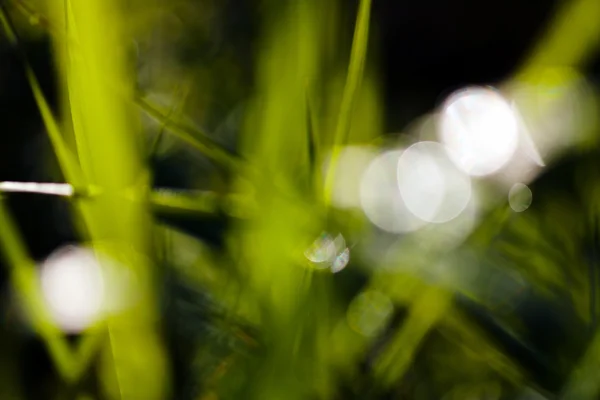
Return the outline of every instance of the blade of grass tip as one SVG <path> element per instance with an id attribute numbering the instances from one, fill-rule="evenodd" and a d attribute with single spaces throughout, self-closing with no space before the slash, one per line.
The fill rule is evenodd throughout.
<path id="1" fill-rule="evenodd" d="M 75 158 L 68 148 L 63 136 L 44 96 L 39 85 L 38 81 L 31 68 L 27 67 L 27 72 L 28 78 L 34 94 L 35 99 L 41 114 L 55 151 L 63 172 L 68 182 L 72 184 L 75 188 L 83 188 L 84 184 L 83 175 Z"/>
<path id="2" fill-rule="evenodd" d="M 46 99 L 39 85 L 37 78 L 20 46 L 18 35 L 7 11 L 4 5 L 0 5 L 0 19 L 6 34 L 10 42 L 15 48 L 19 55 L 26 70 L 27 78 L 29 82 L 37 105 L 59 162 L 63 173 L 66 179 L 77 188 L 82 187 L 83 182 L 82 176 L 74 157 L 70 152 L 65 142 Z"/>
<path id="3" fill-rule="evenodd" d="M 339 115 L 334 138 L 334 142 L 330 161 L 325 181 L 325 201 L 328 206 L 331 200 L 332 191 L 335 172 L 335 166 L 339 157 L 340 148 L 347 140 L 348 133 L 352 116 L 352 112 L 356 101 L 356 96 L 363 78 L 365 64 L 369 37 L 369 29 L 371 6 L 371 0 L 361 0 L 360 2 L 354 34 L 349 66 L 346 82 L 343 93 Z"/>
<path id="4" fill-rule="evenodd" d="M 146 99 L 138 97 L 134 100 L 138 106 L 151 117 L 163 124 L 164 128 L 179 138 L 198 150 L 211 159 L 229 167 L 237 169 L 239 168 L 241 160 L 237 155 L 233 154 L 212 140 L 206 133 L 184 125 L 175 121 L 160 111 Z"/>

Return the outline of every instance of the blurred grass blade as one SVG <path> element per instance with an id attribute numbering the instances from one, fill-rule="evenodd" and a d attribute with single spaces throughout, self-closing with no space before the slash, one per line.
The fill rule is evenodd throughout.
<path id="1" fill-rule="evenodd" d="M 4 5 L 0 5 L 0 19 L 4 29 L 11 43 L 19 54 L 23 62 L 27 77 L 33 92 L 34 98 L 49 136 L 64 175 L 68 182 L 77 187 L 84 186 L 83 178 L 75 157 L 70 151 L 61 133 L 46 99 L 40 87 L 34 72 L 29 63 L 24 53 L 20 47 L 18 35 Z"/>
<path id="2" fill-rule="evenodd" d="M 413 303 L 408 317 L 392 341 L 380 356 L 375 365 L 375 372 L 384 384 L 390 386 L 400 381 L 410 366 L 416 353 L 429 332 L 447 312 L 452 303 L 451 295 L 442 289 L 433 287 L 425 290 Z"/>
<path id="3" fill-rule="evenodd" d="M 600 392 L 600 379 L 598 379 L 598 371 L 600 371 L 600 329 L 595 334 L 595 335 L 587 351 L 582 358 L 579 364 L 575 369 L 569 381 L 563 390 L 560 399 L 565 400 L 590 400 L 597 399 Z"/>
<path id="4" fill-rule="evenodd" d="M 58 125 L 54 117 L 42 92 L 38 82 L 32 70 L 28 66 L 27 71 L 28 78 L 34 94 L 35 99 L 42 116 L 46 128 L 52 143 L 63 172 L 67 181 L 77 188 L 81 188 L 85 185 L 82 173 L 76 159 L 68 148 L 63 136 L 59 130 Z"/>
<path id="5" fill-rule="evenodd" d="M 371 0 L 361 0 L 357 17 L 348 72 L 342 98 L 335 134 L 331 158 L 325 180 L 325 203 L 330 204 L 333 187 L 333 181 L 335 173 L 335 168 L 340 154 L 341 146 L 346 143 L 354 106 L 356 102 L 356 97 L 362 81 L 365 67 L 369 35 L 369 30 L 371 6 Z"/>
<path id="6" fill-rule="evenodd" d="M 318 199 L 322 196 L 322 172 L 319 167 L 319 163 L 322 161 L 323 157 L 319 134 L 318 133 L 318 121 L 316 121 L 316 109 L 314 108 L 312 103 L 309 89 L 307 87 L 306 92 L 306 114 L 307 136 L 307 159 L 308 169 L 307 173 L 308 177 L 311 182 L 310 189 L 315 191 Z"/>
<path id="7" fill-rule="evenodd" d="M 148 174 L 142 161 L 141 148 L 136 142 L 140 126 L 133 104 L 134 91 L 131 83 L 136 81 L 129 76 L 123 43 L 127 41 L 122 4 L 116 0 L 92 0 L 84 2 L 66 2 L 66 9 L 69 17 L 66 31 L 72 40 L 56 40 L 57 45 L 68 45 L 66 51 L 57 53 L 64 57 L 62 70 L 68 89 L 74 129 L 81 163 L 91 184 L 101 189 L 92 202 L 82 203 L 86 232 L 98 250 L 115 261 L 133 277 L 132 288 L 138 296 L 135 304 L 107 318 L 108 339 L 103 348 L 100 371 L 105 396 L 109 398 L 159 400 L 166 396 L 169 381 L 161 338 L 158 331 L 154 293 L 152 283 L 154 271 L 148 257 L 151 220 L 146 201 L 148 194 Z M 64 11 L 65 4 L 62 0 L 49 0 L 49 6 Z M 59 11 L 50 14 L 60 15 Z"/>
<path id="8" fill-rule="evenodd" d="M 346 142 L 352 116 L 353 109 L 356 102 L 356 97 L 362 81 L 366 62 L 367 50 L 369 38 L 369 30 L 371 6 L 371 0 L 361 0 L 356 23 L 348 73 L 346 83 L 344 89 L 338 121 L 336 129 L 334 143 L 338 145 Z"/>
<path id="9" fill-rule="evenodd" d="M 162 124 L 164 128 L 182 140 L 198 150 L 206 156 L 222 165 L 232 168 L 239 168 L 241 160 L 236 156 L 208 137 L 206 133 L 200 131 L 183 125 L 173 120 L 168 114 L 166 115 L 160 111 L 147 100 L 142 98 L 136 98 L 136 104 L 150 116 Z"/>
<path id="10" fill-rule="evenodd" d="M 78 377 L 74 372 L 76 368 L 75 361 L 65 337 L 52 320 L 46 309 L 45 303 L 41 295 L 40 288 L 34 262 L 29 257 L 14 223 L 2 200 L 0 200 L 0 249 L 10 268 L 10 281 L 17 292 L 35 329 L 43 339 L 55 365 L 61 377 L 69 382 L 73 381 Z"/>
<path id="11" fill-rule="evenodd" d="M 164 120 L 161 123 L 160 128 L 157 134 L 150 147 L 149 152 L 149 158 L 152 159 L 157 151 L 166 129 L 166 122 L 171 120 L 172 116 L 179 110 L 180 111 L 182 110 L 190 91 L 190 85 L 188 84 L 183 87 L 178 87 L 175 93 L 182 92 L 181 97 L 177 103 L 175 101 L 170 107 L 168 113 L 164 116 Z"/>
<path id="12" fill-rule="evenodd" d="M 257 170 L 250 183 L 254 191 L 257 207 L 251 218 L 232 231 L 233 239 L 238 241 L 243 255 L 239 270 L 244 282 L 244 295 L 239 303 L 245 308 L 257 308 L 264 341 L 269 344 L 257 367 L 247 371 L 250 391 L 241 390 L 239 396 L 250 399 L 273 400 L 279 399 L 330 398 L 334 392 L 333 373 L 327 354 L 331 350 L 326 343 L 327 332 L 333 322 L 323 317 L 329 304 L 326 294 L 318 292 L 302 278 L 307 274 L 302 267 L 304 246 L 310 245 L 310 236 L 318 231 L 318 210 L 312 207 L 312 201 L 301 178 L 310 174 L 311 166 L 308 161 L 307 151 L 311 145 L 306 82 L 318 82 L 321 63 L 323 36 L 327 22 L 322 13 L 322 2 L 315 0 L 299 2 L 285 2 L 267 15 L 267 26 L 258 57 L 256 91 L 243 137 L 242 148 L 246 157 Z"/>
<path id="13" fill-rule="evenodd" d="M 158 108 L 150 103 L 150 101 L 141 97 L 137 97 L 134 102 L 147 114 L 162 124 L 160 137 L 165 129 L 198 150 L 211 159 L 222 165 L 234 168 L 238 167 L 241 161 L 238 156 L 224 148 L 209 137 L 206 133 L 194 128 L 179 123 L 171 117 L 171 110 L 166 114 L 162 113 Z M 70 47 L 77 46 L 77 41 L 71 36 L 63 38 L 64 34 L 54 29 L 52 24 L 44 17 L 44 25 L 55 37 L 59 37 L 61 41 L 67 40 Z M 18 0 L 16 3 L 21 11 L 31 18 L 35 18 L 41 16 L 32 7 L 25 4 Z M 47 125 L 52 126 L 58 126 L 49 119 Z M 32 87 L 38 88 L 37 81 L 32 83 Z M 40 106 L 41 110 L 47 108 Z M 71 25 L 70 29 L 75 29 Z M 80 137 L 80 141 L 85 140 Z"/>
<path id="14" fill-rule="evenodd" d="M 173 213 L 186 215 L 203 214 L 207 214 L 211 215 L 216 213 L 219 208 L 219 199 L 215 192 L 187 192 L 164 190 L 158 189 L 151 194 L 150 199 L 153 209 L 160 214 L 169 214 Z"/>
<path id="15" fill-rule="evenodd" d="M 598 21 L 600 17 L 600 3 L 596 0 L 570 0 L 562 4 L 549 28 L 540 41 L 537 42 L 531 56 L 530 56 L 517 74 L 517 79 L 525 79 L 534 78 L 540 72 L 540 68 L 559 66 L 579 67 L 587 61 L 600 41 L 600 25 Z"/>

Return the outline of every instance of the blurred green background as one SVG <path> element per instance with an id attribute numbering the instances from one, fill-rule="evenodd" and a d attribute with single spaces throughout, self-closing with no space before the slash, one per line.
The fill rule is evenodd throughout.
<path id="1" fill-rule="evenodd" d="M 455 400 L 596 399 L 599 395 L 599 342 L 598 151 L 597 97 L 599 72 L 600 4 L 597 0 L 511 1 L 241 0 L 0 0 L 0 188 L 1 312 L 0 335 L 0 399 L 410 399 Z"/>

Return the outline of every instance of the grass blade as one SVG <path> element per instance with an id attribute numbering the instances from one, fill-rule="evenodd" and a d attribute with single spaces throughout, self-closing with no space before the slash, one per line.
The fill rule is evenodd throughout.
<path id="1" fill-rule="evenodd" d="M 335 173 L 335 167 L 340 155 L 340 146 L 346 143 L 353 110 L 356 100 L 357 93 L 363 78 L 369 37 L 369 29 L 371 6 L 371 0 L 361 0 L 358 13 L 355 29 L 348 72 L 346 82 L 343 93 L 340 111 L 336 128 L 331 158 L 325 180 L 325 203 L 330 205 L 333 186 L 333 181 Z"/>

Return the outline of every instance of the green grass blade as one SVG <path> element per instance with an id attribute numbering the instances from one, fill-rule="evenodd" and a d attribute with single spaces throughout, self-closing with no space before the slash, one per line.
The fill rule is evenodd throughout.
<path id="1" fill-rule="evenodd" d="M 239 157 L 233 154 L 212 140 L 206 133 L 177 122 L 172 119 L 163 113 L 155 106 L 150 103 L 147 99 L 137 98 L 136 103 L 140 108 L 150 116 L 162 124 L 164 128 L 188 144 L 197 149 L 209 158 L 224 166 L 235 168 L 239 168 L 241 161 Z"/>
<path id="2" fill-rule="evenodd" d="M 21 239 L 14 222 L 5 206 L 3 201 L 0 201 L 0 249 L 10 268 L 10 280 L 23 302 L 28 316 L 36 331 L 40 334 L 44 341 L 59 373 L 65 379 L 70 380 L 73 375 L 74 360 L 66 340 L 58 328 L 51 319 L 46 309 L 44 300 L 41 295 L 34 263 L 28 255 L 24 244 Z"/>
<path id="3" fill-rule="evenodd" d="M 68 182 L 78 188 L 84 184 L 82 174 L 77 163 L 76 159 L 69 149 L 62 135 L 46 99 L 40 87 L 36 76 L 29 63 L 19 47 L 19 41 L 17 33 L 4 6 L 0 6 L 0 20 L 7 36 L 12 44 L 20 54 L 26 70 L 26 74 L 32 90 L 38 108 L 54 149 L 62 171 Z"/>
<path id="4" fill-rule="evenodd" d="M 160 399 L 165 397 L 169 386 L 167 363 L 160 333 L 157 326 L 157 309 L 155 303 L 153 280 L 155 271 L 150 258 L 150 234 L 152 223 L 147 201 L 149 193 L 149 176 L 139 144 L 139 116 L 133 103 L 134 91 L 124 50 L 120 44 L 127 39 L 125 32 L 126 20 L 118 0 L 92 0 L 84 2 L 68 2 L 67 7 L 69 14 L 68 32 L 76 46 L 68 46 L 63 62 L 68 68 L 63 69 L 69 92 L 75 138 L 79 144 L 79 157 L 91 182 L 102 190 L 91 202 L 82 202 L 84 222 L 93 245 L 106 256 L 116 261 L 135 278 L 132 283 L 136 296 L 136 303 L 107 317 L 108 340 L 103 347 L 100 370 L 104 392 L 108 398 L 131 399 Z"/>
<path id="5" fill-rule="evenodd" d="M 336 128 L 331 158 L 325 181 L 325 203 L 330 205 L 335 171 L 335 166 L 339 157 L 340 146 L 346 143 L 353 110 L 356 100 L 357 93 L 363 78 L 366 59 L 369 36 L 369 30 L 371 6 L 371 0 L 361 0 L 358 13 L 354 34 L 349 67 L 346 82 L 343 93 L 340 111 Z"/>

